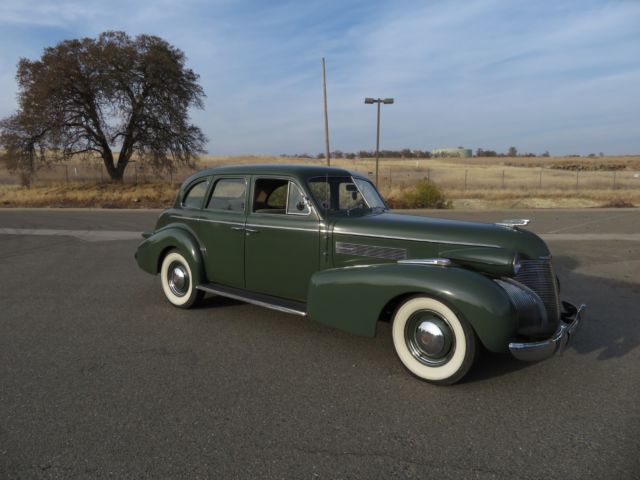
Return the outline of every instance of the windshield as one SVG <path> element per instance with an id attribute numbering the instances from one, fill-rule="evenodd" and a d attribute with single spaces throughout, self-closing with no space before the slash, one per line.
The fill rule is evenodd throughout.
<path id="1" fill-rule="evenodd" d="M 386 210 L 386 205 L 378 192 L 372 183 L 363 179 L 346 176 L 325 176 L 311 178 L 308 183 L 311 193 L 320 209 L 331 212 L 344 212 L 348 213 L 357 209 Z"/>

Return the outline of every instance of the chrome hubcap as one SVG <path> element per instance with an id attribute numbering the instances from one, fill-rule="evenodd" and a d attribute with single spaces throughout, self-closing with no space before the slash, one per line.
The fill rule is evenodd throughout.
<path id="1" fill-rule="evenodd" d="M 453 353 L 454 339 L 450 326 L 444 319 L 434 312 L 428 311 L 420 311 L 414 313 L 407 322 L 405 329 L 405 340 L 408 347 L 413 356 L 422 363 L 431 366 L 436 366 L 445 363 Z"/>
<path id="2" fill-rule="evenodd" d="M 445 344 L 444 334 L 440 327 L 432 321 L 421 321 L 417 327 L 416 332 L 416 343 L 420 349 L 429 355 L 436 356 L 442 354 Z"/>
<path id="3" fill-rule="evenodd" d="M 177 296 L 184 296 L 187 292 L 189 288 L 189 277 L 187 269 L 182 264 L 174 261 L 169 267 L 167 274 L 167 279 L 169 287 L 172 293 Z"/>

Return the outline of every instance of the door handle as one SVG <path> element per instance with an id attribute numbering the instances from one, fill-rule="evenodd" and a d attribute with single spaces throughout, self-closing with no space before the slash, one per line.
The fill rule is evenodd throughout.
<path id="1" fill-rule="evenodd" d="M 260 230 L 249 228 L 245 228 L 245 230 L 248 234 L 255 233 L 260 233 Z"/>
<path id="2" fill-rule="evenodd" d="M 231 230 L 238 231 L 243 231 L 244 229 L 244 227 L 239 227 L 235 226 L 237 227 L 231 227 Z"/>

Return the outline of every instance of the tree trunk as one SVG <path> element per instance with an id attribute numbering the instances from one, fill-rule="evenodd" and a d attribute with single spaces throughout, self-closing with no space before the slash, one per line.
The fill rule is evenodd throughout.
<path id="1" fill-rule="evenodd" d="M 131 132 L 132 124 L 134 116 L 132 114 L 127 130 L 117 162 L 116 169 L 119 174 L 121 180 L 124 176 L 124 172 L 130 160 L 132 153 L 132 143 Z M 137 176 L 136 181 L 137 183 Z"/>
<path id="2" fill-rule="evenodd" d="M 118 168 L 114 168 L 112 173 L 110 173 L 110 175 L 112 182 L 117 183 L 122 183 L 123 181 L 123 174 L 124 174 L 123 170 Z"/>
<path id="3" fill-rule="evenodd" d="M 102 152 L 102 156 L 104 163 L 106 169 L 112 182 L 122 182 L 123 178 L 124 168 L 117 167 L 114 163 L 113 155 L 110 149 Z"/>
<path id="4" fill-rule="evenodd" d="M 124 177 L 124 173 L 127 166 L 129 162 L 130 154 L 128 156 L 121 154 L 116 165 L 114 162 L 113 154 L 110 150 L 102 152 L 102 156 L 106 168 L 112 182 L 122 182 Z"/>
<path id="5" fill-rule="evenodd" d="M 117 174 L 119 178 L 119 181 L 122 181 L 124 176 L 124 172 L 128 164 L 127 160 L 120 159 L 118 162 L 116 169 Z"/>

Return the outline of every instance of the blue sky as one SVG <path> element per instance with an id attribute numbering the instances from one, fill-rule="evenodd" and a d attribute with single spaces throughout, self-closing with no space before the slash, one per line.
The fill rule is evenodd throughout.
<path id="1" fill-rule="evenodd" d="M 383 106 L 381 148 L 429 149 L 460 145 L 505 151 L 513 144 L 522 152 L 635 154 L 640 153 L 640 1 L 574 0 L 356 1 L 110 0 L 2 0 L 0 7 L 0 118 L 16 109 L 15 68 L 19 57 L 38 58 L 45 47 L 70 38 L 96 35 L 105 30 L 123 30 L 130 34 L 148 33 L 161 36 L 187 53 L 188 65 L 197 72 L 207 95 L 205 111 L 192 111 L 192 120 L 208 134 L 210 154 L 245 154 L 316 153 L 323 151 L 321 57 L 326 56 L 331 148 L 348 151 L 375 148 L 375 106 L 363 105 L 364 96 L 395 97 L 395 105 Z"/>

